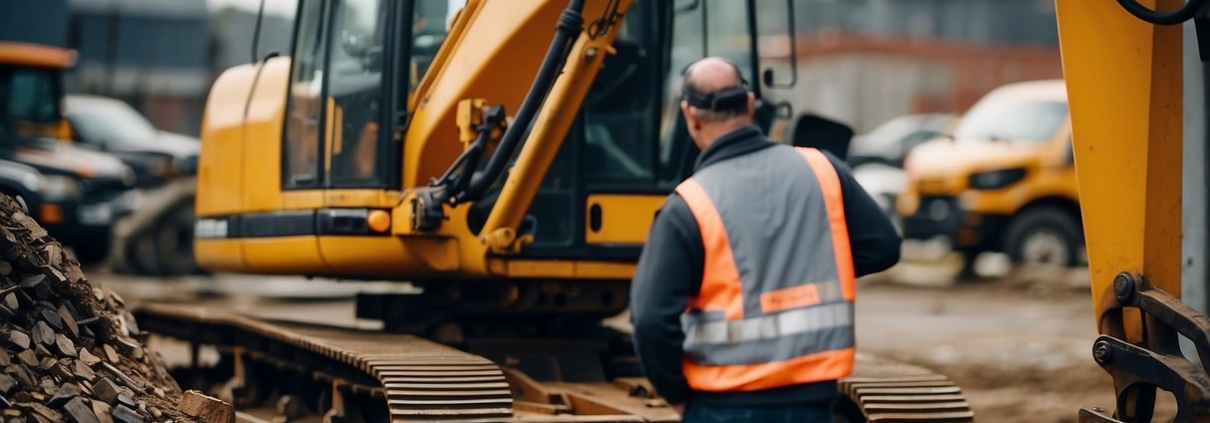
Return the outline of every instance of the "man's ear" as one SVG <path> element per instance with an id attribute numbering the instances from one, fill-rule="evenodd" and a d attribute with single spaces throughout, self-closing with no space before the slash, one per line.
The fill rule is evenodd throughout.
<path id="1" fill-rule="evenodd" d="M 691 130 L 697 130 L 700 126 L 700 122 L 695 113 L 696 109 L 695 107 L 689 105 L 686 101 L 681 101 L 680 106 L 685 119 L 687 128 Z"/>

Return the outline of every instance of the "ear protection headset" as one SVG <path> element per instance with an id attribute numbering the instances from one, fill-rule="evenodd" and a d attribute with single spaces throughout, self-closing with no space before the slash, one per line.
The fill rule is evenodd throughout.
<path id="1" fill-rule="evenodd" d="M 736 85 L 720 89 L 712 93 L 707 94 L 694 89 L 688 82 L 687 78 L 682 87 L 682 99 L 690 105 L 699 109 L 719 112 L 732 111 L 742 111 L 747 107 L 748 93 L 750 92 L 749 85 L 736 63 L 726 59 L 722 59 L 734 68 L 740 82 Z M 682 72 L 682 76 L 686 75 L 693 64 L 691 63 Z"/>

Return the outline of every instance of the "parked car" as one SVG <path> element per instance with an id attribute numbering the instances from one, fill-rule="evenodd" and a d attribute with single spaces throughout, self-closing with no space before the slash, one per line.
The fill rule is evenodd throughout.
<path id="1" fill-rule="evenodd" d="M 21 207 L 23 212 L 35 219 L 42 204 L 42 197 L 49 186 L 45 176 L 31 166 L 7 160 L 0 160 L 0 193 L 14 198 Z"/>
<path id="2" fill-rule="evenodd" d="M 976 103 L 962 118 L 951 139 L 939 139 L 917 146 L 904 162 L 909 182 L 896 204 L 902 218 L 906 238 L 925 239 L 941 236 L 950 239 L 954 247 L 966 255 L 968 266 L 973 264 L 974 257 L 983 252 L 1004 252 L 1016 263 L 1031 262 L 1070 266 L 1079 265 L 1083 260 L 1083 238 L 1072 147 L 1072 137 L 1065 85 L 1061 79 L 1010 84 L 993 90 Z"/>
<path id="3" fill-rule="evenodd" d="M 871 162 L 853 168 L 852 173 L 855 180 L 876 202 L 898 230 L 902 233 L 902 220 L 896 211 L 895 204 L 906 183 L 906 176 L 904 171 L 897 167 L 878 162 Z"/>
<path id="4" fill-rule="evenodd" d="M 138 177 L 138 185 L 142 188 L 159 186 L 176 177 L 195 175 L 197 159 L 200 149 L 200 141 L 196 138 L 161 130 L 155 126 L 145 117 L 126 103 L 116 99 L 97 96 L 70 94 L 64 99 L 64 114 L 73 133 L 73 139 L 79 146 L 105 152 L 118 157 L 134 169 Z"/>
<path id="5" fill-rule="evenodd" d="M 948 134 L 957 120 L 956 115 L 937 113 L 935 114 L 914 114 L 897 117 L 879 125 L 867 133 L 855 136 L 849 150 L 848 162 L 855 168 L 868 163 L 878 163 L 901 168 L 908 153 L 915 147 L 928 141 Z"/>
<path id="6" fill-rule="evenodd" d="M 200 141 L 196 138 L 159 129 L 140 113 L 123 101 L 106 97 L 73 94 L 65 96 L 64 115 L 73 133 L 72 140 L 76 145 L 113 155 L 134 169 L 138 180 L 138 187 L 144 195 L 144 207 L 127 222 L 119 225 L 117 235 L 123 247 L 115 252 L 113 263 L 119 272 L 125 270 L 148 275 L 175 275 L 199 272 L 193 258 L 192 241 L 194 220 L 193 205 Z"/>
<path id="7" fill-rule="evenodd" d="M 122 218 L 131 214 L 136 207 L 137 193 L 133 190 L 136 180 L 134 171 L 120 160 L 109 155 L 76 147 L 63 141 L 70 136 L 70 129 L 62 116 L 63 72 L 75 63 L 75 53 L 69 50 L 50 46 L 0 41 L 0 158 L 11 173 L 28 179 L 38 174 L 38 190 L 20 188 L 29 184 L 18 183 L 0 187 L 26 203 L 32 217 L 45 227 L 51 235 L 74 250 L 78 259 L 84 263 L 95 263 L 105 260 L 111 250 L 113 229 Z"/>
<path id="8" fill-rule="evenodd" d="M 28 207 L 30 215 L 44 227 L 52 237 L 72 248 L 81 263 L 91 264 L 103 261 L 109 254 L 112 241 L 112 229 L 119 220 L 131 214 L 138 205 L 134 171 L 114 157 L 74 147 L 54 139 L 17 137 L 0 130 L 0 164 L 12 178 L 19 178 L 20 183 L 0 184 L 0 192 L 16 197 Z M 36 180 L 36 187 L 30 183 Z"/>

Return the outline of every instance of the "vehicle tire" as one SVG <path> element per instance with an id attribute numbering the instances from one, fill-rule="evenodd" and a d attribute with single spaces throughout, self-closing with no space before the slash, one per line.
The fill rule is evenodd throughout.
<path id="1" fill-rule="evenodd" d="M 155 231 L 151 230 L 140 234 L 136 237 L 128 239 L 126 243 L 126 260 L 127 264 L 136 274 L 144 276 L 165 276 L 164 271 L 160 267 L 160 258 L 156 249 L 155 236 Z"/>
<path id="2" fill-rule="evenodd" d="M 1079 218 L 1066 210 L 1051 206 L 1036 206 L 1025 209 L 1012 219 L 1005 233 L 1004 249 L 1014 264 L 1034 263 L 1070 267 L 1080 264 L 1080 250 L 1084 242 Z"/>
<path id="3" fill-rule="evenodd" d="M 196 274 L 199 270 L 194 258 L 193 245 L 193 235 L 195 218 L 191 202 L 177 208 L 164 218 L 160 224 L 152 231 L 152 242 L 154 246 L 158 271 L 164 275 L 177 276 Z"/>

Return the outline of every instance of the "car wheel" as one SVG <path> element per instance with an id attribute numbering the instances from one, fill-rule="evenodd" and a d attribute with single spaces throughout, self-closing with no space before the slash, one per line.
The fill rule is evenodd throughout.
<path id="1" fill-rule="evenodd" d="M 1068 267 L 1079 265 L 1080 260 L 1080 250 L 1083 244 L 1083 238 L 1078 218 L 1067 211 L 1058 207 L 1040 206 L 1024 210 L 1012 220 L 1005 234 L 1005 250 L 1014 264 L 1041 264 Z"/>
<path id="2" fill-rule="evenodd" d="M 144 276 L 165 276 L 163 272 L 160 268 L 159 255 L 156 250 L 155 239 L 155 230 L 140 234 L 136 239 L 127 241 L 127 259 L 128 265 L 133 269 L 136 274 Z"/>
<path id="3" fill-rule="evenodd" d="M 153 233 L 153 242 L 158 258 L 159 270 L 163 273 L 170 275 L 187 275 L 196 273 L 198 268 L 194 258 L 193 245 L 193 233 L 195 220 L 192 207 L 180 207 L 165 219 Z"/>

